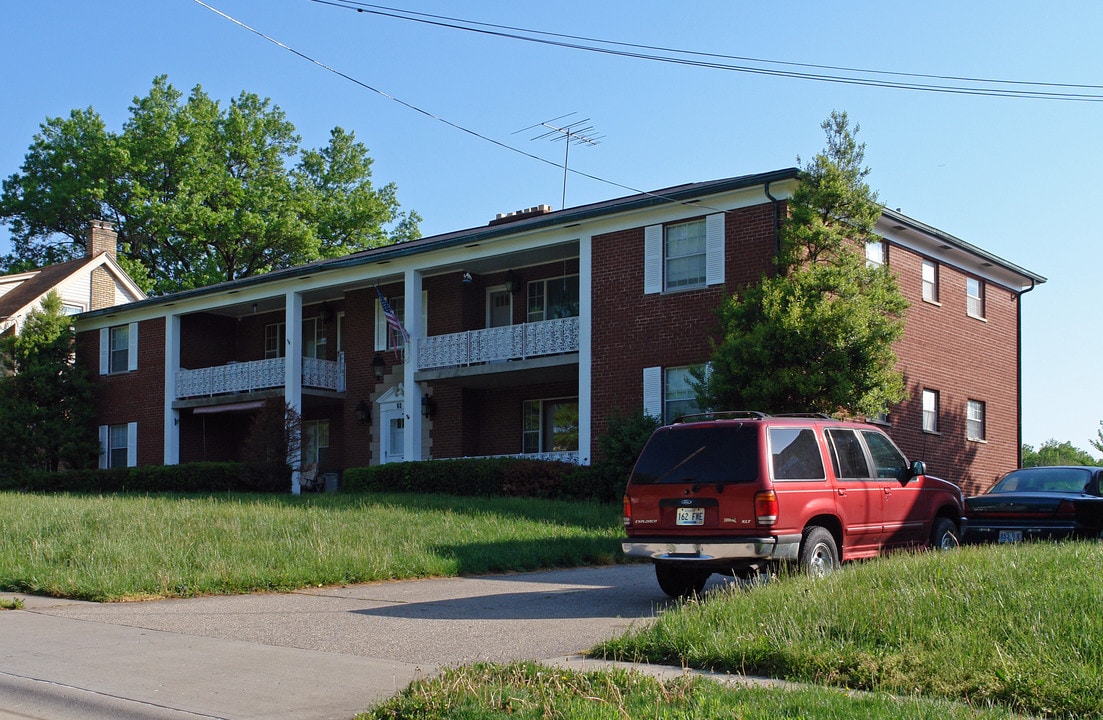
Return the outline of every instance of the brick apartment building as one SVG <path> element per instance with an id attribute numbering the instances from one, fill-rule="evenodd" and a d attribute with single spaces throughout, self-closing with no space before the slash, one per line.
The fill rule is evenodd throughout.
<path id="1" fill-rule="evenodd" d="M 544 205 L 497 218 L 482 226 L 85 314 L 78 318 L 78 356 L 98 379 L 102 466 L 164 464 L 239 458 L 250 420 L 266 397 L 281 397 L 303 414 L 303 460 L 330 471 L 401 460 L 520 454 L 590 464 L 610 414 L 642 408 L 667 420 L 695 409 L 687 383 L 689 368 L 708 361 L 715 308 L 735 289 L 771 273 L 779 222 L 799 175 L 795 168 L 686 185 L 553 212 Z M 881 419 L 905 453 L 971 492 L 1018 465 L 1020 438 L 1020 298 L 1046 279 L 897 212 L 886 211 L 876 229 L 885 240 L 866 249 L 870 261 L 889 265 L 911 304 L 898 356 L 911 397 Z M 402 320 L 408 341 L 389 328 L 381 297 Z"/>

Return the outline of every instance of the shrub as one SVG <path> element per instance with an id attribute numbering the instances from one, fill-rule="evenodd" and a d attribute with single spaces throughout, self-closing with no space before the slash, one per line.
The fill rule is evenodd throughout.
<path id="1" fill-rule="evenodd" d="M 438 493 L 467 496 L 483 496 L 528 497 L 552 499 L 602 499 L 603 492 L 596 487 L 593 469 L 568 463 L 514 458 L 473 458 L 395 463 L 345 470 L 342 480 L 342 490 L 349 492 L 381 492 Z"/>

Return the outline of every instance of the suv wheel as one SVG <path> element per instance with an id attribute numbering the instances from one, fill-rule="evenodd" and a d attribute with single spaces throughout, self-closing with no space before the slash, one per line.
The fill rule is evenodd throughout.
<path id="1" fill-rule="evenodd" d="M 950 519 L 943 517 L 939 517 L 934 520 L 930 541 L 930 545 L 932 549 L 939 550 L 950 550 L 959 547 L 960 543 L 956 524 Z"/>
<path id="2" fill-rule="evenodd" d="M 833 535 L 825 527 L 811 526 L 804 531 L 799 554 L 799 567 L 808 574 L 815 577 L 822 577 L 834 571 L 839 565 L 839 557 L 836 543 Z"/>
<path id="3" fill-rule="evenodd" d="M 655 571 L 659 586 L 668 596 L 675 598 L 686 598 L 700 594 L 712 572 L 662 563 L 655 563 Z"/>

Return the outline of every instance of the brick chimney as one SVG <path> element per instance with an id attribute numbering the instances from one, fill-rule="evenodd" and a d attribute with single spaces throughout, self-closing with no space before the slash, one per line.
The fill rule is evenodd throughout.
<path id="1" fill-rule="evenodd" d="M 93 220 L 90 224 L 90 228 L 88 234 L 86 255 L 91 258 L 105 251 L 112 259 L 116 259 L 117 245 L 117 233 L 112 222 L 104 220 Z"/>
<path id="2" fill-rule="evenodd" d="M 113 224 L 105 220 L 93 220 L 90 224 L 87 241 L 87 257 L 93 258 L 105 252 L 112 260 L 117 258 L 117 233 Z M 117 304 L 116 295 L 116 282 L 103 264 L 92 270 L 91 283 L 90 311 L 113 306 Z"/>

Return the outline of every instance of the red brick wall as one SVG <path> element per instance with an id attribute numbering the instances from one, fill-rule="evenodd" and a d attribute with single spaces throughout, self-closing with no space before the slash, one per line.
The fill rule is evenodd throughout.
<path id="1" fill-rule="evenodd" d="M 894 245 L 889 249 L 889 264 L 910 304 L 904 338 L 896 349 L 910 399 L 890 412 L 892 436 L 911 459 L 925 459 L 930 472 L 959 484 L 967 494 L 983 491 L 1002 474 L 1017 467 L 1018 451 L 1017 343 L 1018 300 L 1015 292 L 986 282 L 984 321 L 966 315 L 966 274 L 947 265 L 939 265 L 939 304 L 922 301 L 921 256 Z M 966 440 L 966 401 L 979 400 L 986 404 L 986 442 Z M 923 389 L 938 390 L 940 403 L 939 434 L 922 433 L 921 398 Z"/>
<path id="2" fill-rule="evenodd" d="M 606 431 L 606 419 L 613 411 L 630 412 L 643 406 L 642 370 L 652 366 L 673 367 L 704 363 L 711 353 L 709 340 L 718 330 L 714 311 L 736 288 L 757 281 L 772 271 L 775 243 L 772 205 L 765 204 L 725 213 L 725 286 L 667 293 L 643 294 L 644 251 L 642 227 L 593 237 L 592 246 L 593 267 L 592 392 L 592 427 L 595 455 L 599 454 L 598 437 Z"/>
<path id="3" fill-rule="evenodd" d="M 96 403 L 98 425 L 113 425 L 137 422 L 138 449 L 137 460 L 139 465 L 162 464 L 164 455 L 164 419 L 165 327 L 163 318 L 139 322 L 138 335 L 138 367 L 136 371 L 104 375 L 99 374 L 99 342 L 100 334 L 98 330 L 79 333 L 77 339 L 77 358 L 87 369 L 97 386 Z"/>

